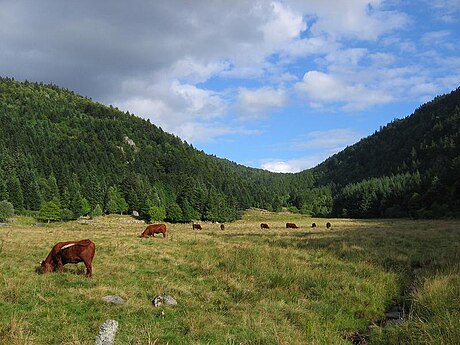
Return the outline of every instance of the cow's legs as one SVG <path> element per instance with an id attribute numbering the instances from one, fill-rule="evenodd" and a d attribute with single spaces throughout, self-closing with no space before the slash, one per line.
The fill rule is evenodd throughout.
<path id="1" fill-rule="evenodd" d="M 58 272 L 63 272 L 63 266 L 62 259 L 61 257 L 57 257 L 57 268 Z"/>
<path id="2" fill-rule="evenodd" d="M 86 276 L 87 277 L 91 277 L 92 275 L 92 264 L 88 262 L 85 261 L 84 263 L 87 271 Z"/>

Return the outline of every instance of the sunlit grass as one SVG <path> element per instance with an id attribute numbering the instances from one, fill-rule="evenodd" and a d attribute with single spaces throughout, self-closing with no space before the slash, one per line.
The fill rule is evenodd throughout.
<path id="1" fill-rule="evenodd" d="M 11 227 L 0 228 L 1 249 L 0 254 L 0 344 L 92 344 L 100 326 L 107 318 L 119 321 L 118 344 L 351 344 L 345 336 L 357 332 L 370 336 L 370 342 L 376 344 L 397 343 L 452 344 L 460 343 L 459 328 L 459 266 L 460 221 L 440 221 L 316 219 L 284 213 L 277 214 L 258 210 L 247 211 L 242 220 L 227 224 L 223 232 L 218 224 L 204 223 L 201 231 L 191 229 L 190 224 L 168 224 L 168 238 L 138 238 L 145 225 L 133 222 L 130 217 L 114 216 L 99 217 L 90 224 L 57 223 L 36 227 L 32 218 L 17 218 Z M 96 254 L 93 263 L 93 278 L 86 279 L 84 265 L 66 265 L 65 273 L 35 274 L 35 268 L 57 241 L 89 238 L 96 243 Z M 386 310 L 395 299 L 407 306 L 408 319 L 396 325 L 379 326 Z M 151 304 L 152 297 L 165 292 L 170 294 L 179 302 L 176 307 L 154 308 Z M 106 295 L 119 295 L 128 301 L 123 305 L 108 305 L 100 299 Z M 286 221 L 298 223 L 300 229 L 285 229 Z M 260 222 L 269 223 L 270 229 L 260 230 Z M 332 230 L 325 230 L 326 221 L 332 222 Z M 318 228 L 310 228 L 313 221 Z"/>

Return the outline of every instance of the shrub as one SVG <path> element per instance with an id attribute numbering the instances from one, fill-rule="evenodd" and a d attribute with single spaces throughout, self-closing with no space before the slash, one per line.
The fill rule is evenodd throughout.
<path id="1" fill-rule="evenodd" d="M 40 208 L 38 219 L 41 220 L 50 222 L 51 221 L 55 221 L 61 219 L 61 209 L 59 204 L 53 201 L 48 201 L 42 205 L 41 210 Z"/>
<path id="2" fill-rule="evenodd" d="M 5 221 L 6 221 L 13 216 L 14 216 L 14 209 L 13 204 L 5 200 L 4 200 L 0 202 L 0 221 L 4 222 Z"/>

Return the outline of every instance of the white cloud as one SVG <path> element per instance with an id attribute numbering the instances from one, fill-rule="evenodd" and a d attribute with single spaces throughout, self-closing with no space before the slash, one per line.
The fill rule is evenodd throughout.
<path id="1" fill-rule="evenodd" d="M 429 45 L 435 45 L 439 44 L 444 41 L 450 36 L 450 32 L 446 30 L 442 30 L 440 31 L 434 31 L 428 32 L 423 34 L 421 40 L 424 44 Z"/>
<path id="2" fill-rule="evenodd" d="M 241 117 L 250 118 L 258 117 L 269 112 L 273 109 L 285 105 L 287 102 L 287 96 L 285 90 L 281 89 L 275 89 L 268 87 L 253 90 L 243 88 L 239 89 L 237 100 L 237 108 Z"/>
<path id="3" fill-rule="evenodd" d="M 333 103 L 340 103 L 344 104 L 343 109 L 350 110 L 363 109 L 373 105 L 387 103 L 391 101 L 393 97 L 381 90 L 371 88 L 361 83 L 343 80 L 338 76 L 317 71 L 309 71 L 304 76 L 303 80 L 296 84 L 296 89 L 303 94 L 305 94 L 311 104 L 319 107 Z"/>
<path id="4" fill-rule="evenodd" d="M 326 0 L 320 0 L 302 1 L 300 0 L 296 2 L 296 8 L 306 13 L 312 14 L 316 19 L 312 26 L 311 30 L 315 35 L 324 33 L 336 37 L 355 38 L 363 40 L 375 40 L 382 35 L 404 26 L 408 20 L 407 16 L 403 13 L 384 9 L 384 1 L 380 0 L 350 0 L 346 1 Z"/>
<path id="5" fill-rule="evenodd" d="M 458 19 L 460 14 L 460 2 L 457 0 L 425 0 L 426 3 L 434 9 L 436 14 L 439 19 L 447 23 L 458 23 Z"/>
<path id="6" fill-rule="evenodd" d="M 264 39 L 271 48 L 275 50 L 280 48 L 286 43 L 298 37 L 302 31 L 306 30 L 306 23 L 304 22 L 301 14 L 295 13 L 280 2 L 271 2 L 272 11 L 269 21 L 263 24 L 261 28 L 264 34 Z"/>
<path id="7" fill-rule="evenodd" d="M 334 129 L 321 131 L 313 131 L 308 133 L 304 136 L 279 145 L 283 147 L 283 150 L 294 151 L 304 151 L 304 155 L 299 158 L 284 160 L 275 158 L 262 160 L 260 167 L 273 172 L 297 172 L 314 167 L 319 164 L 332 155 L 342 150 L 347 146 L 356 143 L 363 136 L 354 130 L 349 128 L 339 128 Z"/>
<path id="8" fill-rule="evenodd" d="M 293 173 L 302 171 L 314 167 L 323 161 L 329 156 L 321 155 L 313 155 L 311 156 L 298 158 L 285 160 L 275 159 L 267 159 L 261 161 L 260 168 L 273 172 L 286 173 Z"/>

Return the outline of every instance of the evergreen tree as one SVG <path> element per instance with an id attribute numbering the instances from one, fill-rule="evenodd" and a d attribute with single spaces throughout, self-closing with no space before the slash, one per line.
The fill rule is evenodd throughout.
<path id="1" fill-rule="evenodd" d="M 0 202 L 0 221 L 3 222 L 7 221 L 8 219 L 14 216 L 14 209 L 13 204 L 5 200 L 1 201 Z"/>
<path id="2" fill-rule="evenodd" d="M 19 178 L 13 175 L 14 176 L 10 176 L 7 180 L 7 190 L 9 198 L 8 200 L 11 202 L 16 210 L 20 210 L 24 209 L 24 200 L 23 193 L 19 179 Z"/>
<path id="3" fill-rule="evenodd" d="M 95 208 L 91 211 L 90 215 L 92 216 L 90 217 L 95 217 L 100 216 L 104 213 L 103 212 L 101 207 L 98 203 Z"/>
<path id="4" fill-rule="evenodd" d="M 51 221 L 55 221 L 61 219 L 61 209 L 59 204 L 58 204 L 55 199 L 54 201 L 49 201 L 44 203 L 40 209 L 38 219 L 41 220 L 46 221 L 49 223 Z"/>
<path id="5" fill-rule="evenodd" d="M 172 203 L 168 205 L 166 209 L 166 220 L 170 221 L 171 222 L 182 222 L 183 220 L 182 210 L 181 210 L 180 206 L 176 203 Z"/>
<path id="6" fill-rule="evenodd" d="M 149 216 L 152 222 L 155 221 L 163 221 L 166 217 L 166 212 L 165 207 L 152 205 L 149 210 Z"/>

